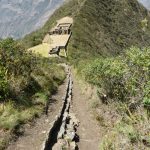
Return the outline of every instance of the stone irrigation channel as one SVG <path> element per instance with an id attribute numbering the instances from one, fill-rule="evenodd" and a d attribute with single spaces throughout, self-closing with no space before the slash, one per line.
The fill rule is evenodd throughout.
<path id="1" fill-rule="evenodd" d="M 79 121 L 78 120 L 72 112 L 71 114 L 71 108 L 72 94 L 73 82 L 72 80 L 70 68 L 69 67 L 67 74 L 67 83 L 64 96 L 62 99 L 62 107 L 60 110 L 58 115 L 53 123 L 53 125 L 49 130 L 47 134 L 46 140 L 44 142 L 41 150 L 60 150 L 64 149 L 71 150 L 78 150 L 77 142 L 79 141 L 79 137 L 76 132 L 79 125 Z"/>

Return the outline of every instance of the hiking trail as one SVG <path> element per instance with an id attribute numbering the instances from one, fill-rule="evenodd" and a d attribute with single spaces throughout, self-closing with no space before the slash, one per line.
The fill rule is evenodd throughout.
<path id="1" fill-rule="evenodd" d="M 67 77 L 64 82 L 59 88 L 57 94 L 53 95 L 50 103 L 48 109 L 48 115 L 43 115 L 32 124 L 26 124 L 24 127 L 24 134 L 15 141 L 11 142 L 7 149 L 8 150 L 52 150 L 61 150 L 62 147 L 67 149 L 92 150 L 98 150 L 99 142 L 99 129 L 95 119 L 93 119 L 88 102 L 89 97 L 83 94 L 81 87 L 75 77 L 72 75 L 70 67 L 66 68 L 68 69 Z"/>

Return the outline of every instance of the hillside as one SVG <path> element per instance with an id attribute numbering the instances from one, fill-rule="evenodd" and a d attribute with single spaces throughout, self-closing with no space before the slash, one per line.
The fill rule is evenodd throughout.
<path id="1" fill-rule="evenodd" d="M 74 17 L 74 23 L 72 31 L 73 31 L 73 38 L 71 39 L 71 43 L 69 48 L 69 52 L 71 59 L 75 59 L 86 58 L 93 56 L 102 55 L 104 56 L 109 55 L 114 55 L 120 53 L 124 49 L 129 47 L 133 45 L 141 47 L 145 45 L 150 45 L 150 18 L 146 9 L 135 0 L 129 1 L 131 0 L 123 0 L 119 1 L 111 0 L 105 0 L 100 1 L 96 0 L 85 0 L 85 4 L 83 0 L 78 1 L 76 0 L 75 1 L 71 1 L 63 6 L 54 13 L 47 22 L 44 27 L 28 35 L 23 39 L 23 43 L 25 43 L 26 47 L 31 47 L 40 43 L 47 32 L 50 28 L 55 25 L 56 20 L 68 15 Z"/>
<path id="2" fill-rule="evenodd" d="M 56 10 L 46 23 L 43 27 L 27 35 L 22 39 L 21 40 L 22 44 L 27 48 L 29 48 L 42 43 L 43 40 L 45 36 L 50 29 L 56 25 L 56 21 L 64 17 L 68 16 L 72 16 L 73 14 L 75 15 L 78 9 L 79 7 L 80 9 L 80 2 L 84 1 L 82 0 L 78 0 L 80 1 L 74 0 L 75 1 L 71 0 L 69 0 L 65 2 L 63 6 L 62 6 L 57 10 Z"/>
<path id="3" fill-rule="evenodd" d="M 10 1 L 8 0 L 1 0 L 0 3 L 0 25 L 1 23 L 0 30 L 0 37 L 3 38 L 11 36 L 11 37 L 18 38 L 22 37 L 27 34 L 37 29 L 38 29 L 45 24 L 49 17 L 58 7 L 62 5 L 65 0 L 40 0 L 35 1 L 23 0 L 25 1 L 19 0 Z M 138 0 L 148 9 L 150 9 L 150 4 L 149 0 Z M 10 26 L 11 23 L 11 28 Z"/>
<path id="4" fill-rule="evenodd" d="M 112 55 L 120 53 L 124 49 L 133 45 L 135 46 L 141 47 L 146 45 L 150 45 L 150 18 L 145 8 L 138 4 L 137 0 L 124 0 L 118 1 L 106 0 L 108 1 L 87 0 L 77 16 L 75 17 L 75 21 L 73 29 L 74 34 L 72 40 L 70 54 L 73 59 L 81 58 L 85 58 L 94 55 L 94 56 L 101 55 L 105 56 L 108 55 Z M 143 28 L 143 20 L 146 18 L 148 22 L 147 22 Z"/>

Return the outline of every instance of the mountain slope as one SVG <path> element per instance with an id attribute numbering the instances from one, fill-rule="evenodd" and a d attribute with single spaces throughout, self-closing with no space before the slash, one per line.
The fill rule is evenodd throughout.
<path id="1" fill-rule="evenodd" d="M 87 0 L 77 16 L 74 18 L 73 35 L 71 46 L 69 50 L 70 54 L 73 59 L 84 58 L 91 56 L 102 55 L 104 56 L 109 55 L 117 54 L 124 49 L 133 45 L 137 45 L 138 47 L 150 45 L 150 18 L 146 9 L 139 4 L 136 0 L 122 0 L 118 1 L 112 0 L 100 0 L 102 1 L 94 0 Z M 143 23 L 145 18 L 145 24 Z"/>
<path id="2" fill-rule="evenodd" d="M 132 46 L 132 45 L 140 47 L 145 46 L 150 46 L 150 17 L 147 10 L 140 4 L 139 4 L 137 0 L 122 0 L 118 1 L 114 0 L 85 0 L 87 1 L 81 0 L 75 0 L 73 1 L 71 0 L 63 6 L 54 13 L 47 22 L 44 27 L 26 36 L 22 41 L 27 48 L 36 45 L 40 43 L 47 32 L 50 28 L 55 25 L 56 21 L 57 20 L 65 16 L 72 16 L 74 19 L 74 24 L 72 29 L 73 33 L 69 47 L 69 55 L 71 60 L 76 61 L 81 60 L 84 58 L 88 58 L 94 56 L 100 55 L 107 56 L 114 55 L 118 54 L 125 49 Z"/>
<path id="3" fill-rule="evenodd" d="M 48 18 L 64 1 L 65 0 L 32 0 L 34 1 L 28 0 L 12 0 L 14 1 L 6 0 L 1 0 L 0 3 L 0 37 L 3 38 L 10 36 L 17 38 L 24 36 L 26 34 L 31 32 L 40 27 L 46 22 Z"/>
<path id="4" fill-rule="evenodd" d="M 24 0 L 12 0 L 14 1 L 6 0 L 1 0 L 0 3 L 0 37 L 4 38 L 5 37 L 11 36 L 17 38 L 22 37 L 27 34 L 37 29 L 43 25 L 48 19 L 49 17 L 65 0 L 38 0 L 34 1 Z M 149 0 L 139 0 L 146 8 L 150 9 L 150 4 Z"/>

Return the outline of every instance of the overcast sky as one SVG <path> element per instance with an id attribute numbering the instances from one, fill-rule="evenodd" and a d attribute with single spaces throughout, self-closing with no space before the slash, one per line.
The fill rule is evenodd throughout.
<path id="1" fill-rule="evenodd" d="M 139 0 L 142 4 L 143 2 L 143 4 L 146 8 L 150 9 L 150 0 Z"/>

